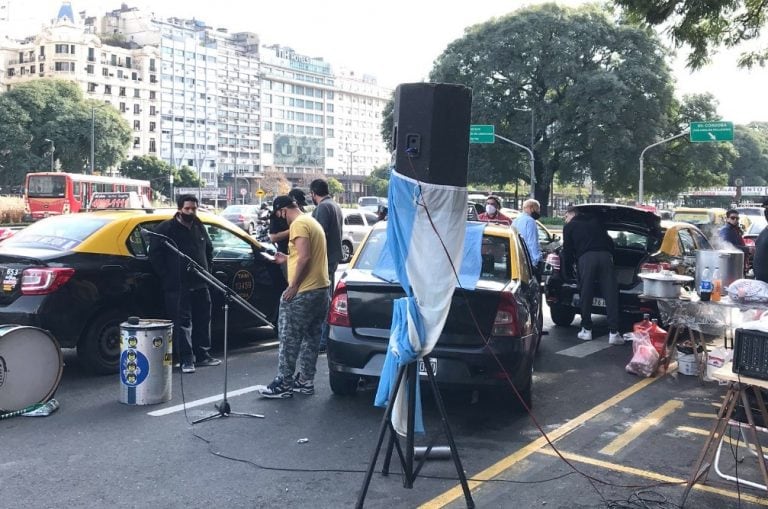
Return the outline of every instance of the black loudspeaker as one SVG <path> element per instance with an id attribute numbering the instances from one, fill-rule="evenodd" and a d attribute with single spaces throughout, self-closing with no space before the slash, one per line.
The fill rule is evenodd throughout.
<path id="1" fill-rule="evenodd" d="M 427 183 L 466 187 L 471 113 L 471 89 L 463 85 L 434 83 L 400 84 L 396 89 L 393 116 L 393 138 L 395 157 L 395 167 L 398 173 Z"/>

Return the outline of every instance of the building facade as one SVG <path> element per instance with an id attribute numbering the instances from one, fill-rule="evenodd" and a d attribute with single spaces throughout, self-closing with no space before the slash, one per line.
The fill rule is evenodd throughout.
<path id="1" fill-rule="evenodd" d="M 86 98 L 102 101 L 117 109 L 133 129 L 133 139 L 128 152 L 128 157 L 146 154 L 157 154 L 160 136 L 159 123 L 159 86 L 157 80 L 158 50 L 152 47 L 139 47 L 131 48 L 112 44 L 92 33 L 81 20 L 74 17 L 70 4 L 65 2 L 54 21 L 38 34 L 21 41 L 0 40 L 0 62 L 4 71 L 0 76 L 4 90 L 8 90 L 20 84 L 39 79 L 61 79 L 75 82 L 81 87 Z"/>

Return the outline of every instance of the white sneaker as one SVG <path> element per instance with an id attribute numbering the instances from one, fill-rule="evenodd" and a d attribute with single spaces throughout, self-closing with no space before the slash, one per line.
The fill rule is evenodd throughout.
<path id="1" fill-rule="evenodd" d="M 617 333 L 609 333 L 609 344 L 612 345 L 623 345 L 625 341 L 624 340 L 620 333 L 616 332 Z"/>
<path id="2" fill-rule="evenodd" d="M 592 331 L 585 328 L 582 328 L 580 332 L 577 335 L 578 338 L 584 341 L 591 341 L 592 339 Z"/>

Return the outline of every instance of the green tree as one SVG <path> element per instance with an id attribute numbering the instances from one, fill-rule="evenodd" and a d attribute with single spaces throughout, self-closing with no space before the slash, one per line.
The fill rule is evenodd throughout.
<path id="1" fill-rule="evenodd" d="M 555 174 L 563 182 L 583 182 L 589 177 L 600 187 L 611 193 L 628 193 L 637 189 L 637 160 L 642 148 L 657 140 L 669 125 L 668 113 L 674 104 L 671 80 L 663 49 L 650 31 L 627 25 L 618 25 L 596 6 L 586 6 L 575 10 L 548 4 L 521 10 L 466 29 L 465 35 L 449 45 L 436 61 L 430 77 L 432 81 L 465 84 L 473 89 L 472 122 L 480 124 L 495 124 L 497 133 L 525 145 L 530 143 L 530 112 L 522 111 L 533 107 L 535 118 L 534 149 L 535 157 L 535 196 L 545 206 Z M 527 154 L 507 144 L 498 142 L 490 146 L 472 146 L 470 153 L 469 180 L 498 186 L 520 178 L 528 181 Z"/>
<path id="2" fill-rule="evenodd" d="M 366 178 L 364 182 L 372 195 L 376 196 L 385 197 L 388 195 L 389 176 L 389 165 L 385 164 L 375 168 Z M 391 110 L 389 114 L 391 118 Z"/>
<path id="3" fill-rule="evenodd" d="M 758 38 L 768 18 L 768 3 L 764 1 L 742 0 L 613 0 L 616 4 L 626 9 L 630 19 L 643 21 L 652 26 L 663 25 L 677 46 L 687 46 L 692 50 L 687 59 L 688 68 L 697 69 L 708 63 L 713 50 L 722 46 L 729 48 Z M 756 64 L 764 65 L 768 57 L 768 47 L 752 51 L 744 51 L 739 60 L 739 65 L 749 67 Z"/>
<path id="4" fill-rule="evenodd" d="M 143 156 L 135 156 L 130 160 L 123 162 L 120 168 L 121 174 L 127 177 L 136 179 L 149 180 L 154 191 L 167 196 L 171 196 L 169 176 L 173 175 L 174 182 L 180 180 L 178 176 L 178 170 L 172 169 L 168 163 L 153 156 L 145 155 Z M 194 179 L 197 180 L 196 174 Z"/>
<path id="5" fill-rule="evenodd" d="M 728 184 L 735 185 L 736 178 L 742 178 L 743 185 L 750 186 L 768 186 L 768 134 L 764 133 L 757 129 L 746 126 L 735 126 L 733 145 L 739 153 L 732 167 Z"/>
<path id="6" fill-rule="evenodd" d="M 31 138 L 28 129 L 32 121 L 28 113 L 17 104 L 5 95 L 0 95 L 0 166 L 0 185 L 4 186 L 21 184 L 30 168 L 37 168 L 40 163 L 40 157 L 30 152 Z"/>
<path id="7" fill-rule="evenodd" d="M 61 80 L 39 80 L 20 85 L 2 94 L 3 110 L 8 110 L 0 118 L 0 154 L 4 154 L 14 172 L 21 173 L 36 170 L 49 170 L 51 142 L 45 140 L 52 140 L 55 147 L 54 160 L 59 162 L 63 170 L 78 173 L 89 169 L 91 142 L 92 112 L 94 117 L 96 162 L 98 170 L 115 166 L 124 159 L 131 139 L 131 130 L 127 123 L 113 107 L 97 101 L 87 101 L 76 84 Z"/>
<path id="8" fill-rule="evenodd" d="M 339 197 L 344 193 L 345 189 L 343 185 L 339 180 L 334 177 L 328 177 L 327 180 L 330 195 L 332 196 Z"/>

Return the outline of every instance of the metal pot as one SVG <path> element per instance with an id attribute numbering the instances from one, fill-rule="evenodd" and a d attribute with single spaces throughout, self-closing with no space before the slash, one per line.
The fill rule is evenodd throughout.
<path id="1" fill-rule="evenodd" d="M 695 288 L 699 288 L 702 272 L 708 267 L 710 270 L 710 278 L 713 275 L 715 268 L 719 268 L 723 288 L 729 285 L 734 281 L 744 277 L 744 253 L 740 251 L 710 250 L 697 250 L 696 256 Z"/>
<path id="2" fill-rule="evenodd" d="M 675 274 L 655 273 L 642 273 L 638 275 L 643 279 L 644 284 L 643 289 L 643 293 L 645 296 L 661 298 L 679 298 L 681 288 L 684 284 L 692 282 L 694 277 Z"/>

